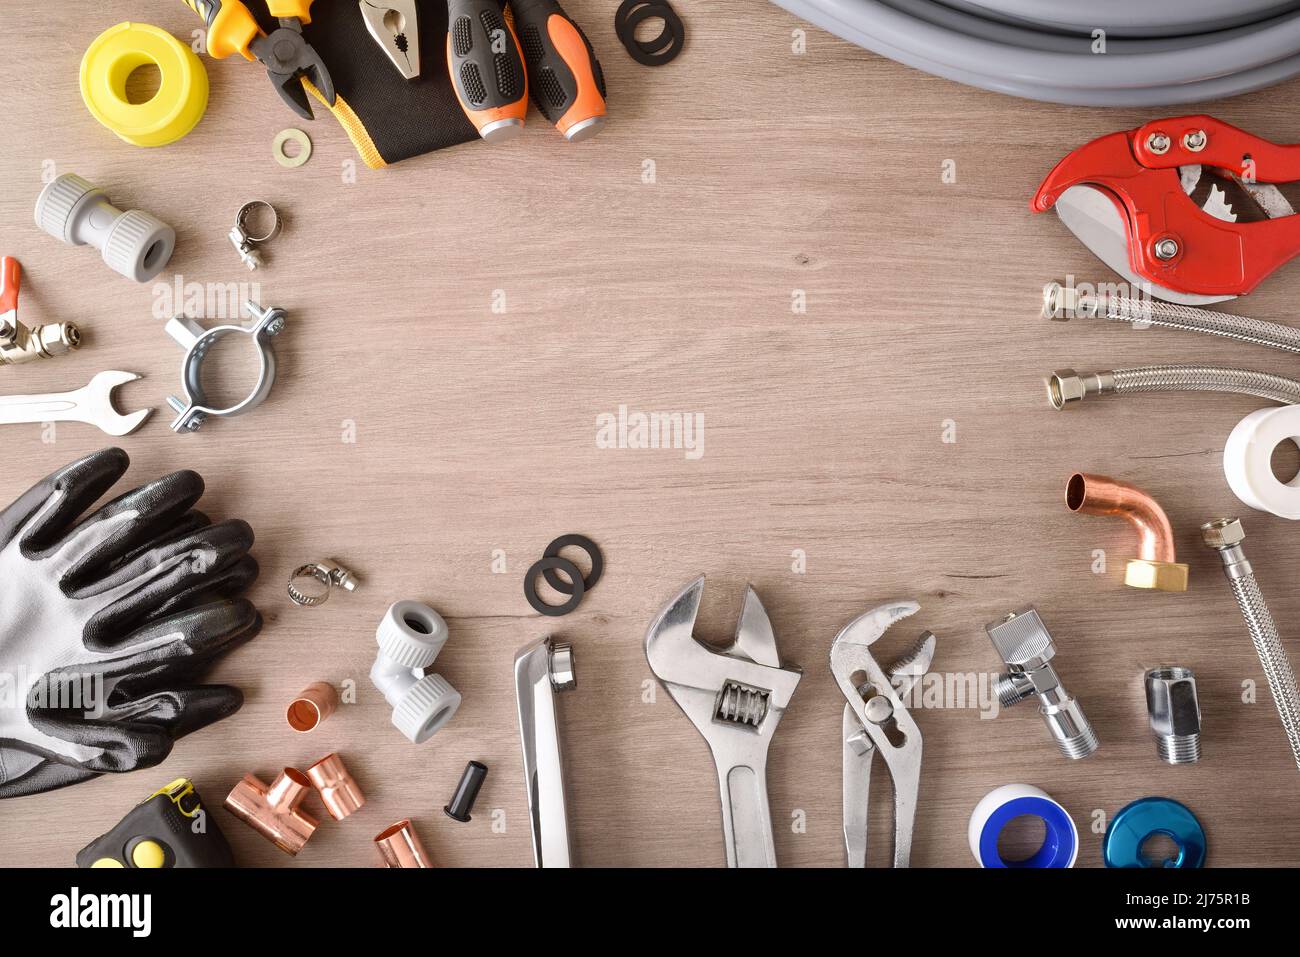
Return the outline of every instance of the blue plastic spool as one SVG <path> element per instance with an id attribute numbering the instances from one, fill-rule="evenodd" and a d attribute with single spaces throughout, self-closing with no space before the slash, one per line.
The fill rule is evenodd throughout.
<path id="1" fill-rule="evenodd" d="M 1207 848 L 1206 835 L 1198 819 L 1186 806 L 1174 800 L 1160 797 L 1147 797 L 1132 802 L 1117 813 L 1107 829 L 1103 842 L 1103 859 L 1106 867 L 1125 868 L 1162 867 L 1167 868 L 1200 868 L 1204 864 Z M 1156 834 L 1165 835 L 1177 845 L 1179 852 L 1175 859 L 1149 864 L 1142 854 L 1143 845 Z"/>
<path id="2" fill-rule="evenodd" d="M 979 840 L 980 863 L 987 868 L 1069 868 L 1077 853 L 1077 836 L 1071 819 L 1061 806 L 1048 799 L 1032 796 L 1014 798 L 994 810 L 983 826 Z M 1046 835 L 1042 845 L 1034 855 L 1022 861 L 1004 861 L 998 851 L 998 844 L 1002 831 L 1011 820 L 1023 816 L 1039 817 L 1045 823 Z"/>

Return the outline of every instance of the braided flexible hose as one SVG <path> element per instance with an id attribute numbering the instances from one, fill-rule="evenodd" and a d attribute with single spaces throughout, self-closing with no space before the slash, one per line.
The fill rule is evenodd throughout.
<path id="1" fill-rule="evenodd" d="M 1114 391 L 1120 393 L 1197 391 L 1251 395 L 1286 404 L 1300 404 L 1300 381 L 1282 376 L 1253 370 L 1224 367 L 1185 365 L 1139 367 L 1113 371 Z"/>
<path id="2" fill-rule="evenodd" d="M 1278 632 L 1253 573 L 1248 573 L 1238 577 L 1230 577 L 1230 584 L 1245 621 L 1265 675 L 1298 769 L 1300 769 L 1300 688 L 1288 658 L 1281 644 Z"/>
<path id="3" fill-rule="evenodd" d="M 1082 297 L 1080 315 L 1087 315 L 1086 308 L 1095 303 L 1096 316 L 1107 320 L 1142 323 L 1154 326 L 1202 333 L 1300 354 L 1300 329 L 1277 323 L 1160 301 L 1134 299 L 1120 296 Z"/>
<path id="4" fill-rule="evenodd" d="M 1286 377 L 1253 370 L 1224 367 L 1185 365 L 1139 367 L 1101 372 L 1079 373 L 1072 369 L 1057 370 L 1046 381 L 1049 400 L 1053 407 L 1060 410 L 1091 395 L 1114 393 L 1170 392 L 1211 392 L 1250 395 L 1285 404 L 1300 404 L 1300 381 Z"/>

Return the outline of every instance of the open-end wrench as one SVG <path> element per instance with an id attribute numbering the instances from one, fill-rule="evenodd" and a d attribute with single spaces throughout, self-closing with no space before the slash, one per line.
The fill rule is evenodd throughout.
<path id="1" fill-rule="evenodd" d="M 865 866 L 866 819 L 870 764 L 876 752 L 881 754 L 894 782 L 894 867 L 909 867 L 921 764 L 922 736 L 892 680 L 901 674 L 911 678 L 911 684 L 928 669 L 933 653 L 935 637 L 927 632 L 909 655 L 895 664 L 887 673 L 867 650 L 895 623 L 920 611 L 917 602 L 899 600 L 871 610 L 846 625 L 833 641 L 830 658 L 832 672 L 852 711 L 853 728 L 847 710 L 843 721 L 845 730 L 843 780 L 845 838 L 850 867 Z M 865 732 L 865 738 L 855 738 L 856 731 Z"/>
<path id="2" fill-rule="evenodd" d="M 660 613 L 648 630 L 645 641 L 647 660 L 654 674 L 708 742 L 715 762 L 719 783 L 727 862 L 729 867 L 775 867 L 776 862 L 766 780 L 767 753 L 772 737 L 802 675 L 798 669 L 781 667 L 770 619 L 752 586 L 747 586 L 734 642 L 726 650 L 704 645 L 693 634 L 704 584 L 703 575 L 686 586 Z"/>
<path id="3" fill-rule="evenodd" d="M 22 395 L 0 396 L 0 424 L 43 423 L 53 421 L 76 421 L 94 425 L 110 436 L 124 436 L 139 428 L 152 412 L 150 408 L 124 415 L 118 412 L 113 403 L 112 394 L 116 387 L 141 378 L 133 373 L 118 371 L 106 371 L 98 374 L 85 386 L 75 391 L 41 395 Z"/>

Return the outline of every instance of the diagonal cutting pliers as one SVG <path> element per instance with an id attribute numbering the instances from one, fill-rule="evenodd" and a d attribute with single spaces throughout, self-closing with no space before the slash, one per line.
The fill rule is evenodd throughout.
<path id="1" fill-rule="evenodd" d="M 265 34 L 247 7 L 239 0 L 183 0 L 207 25 L 207 52 L 218 60 L 240 52 L 246 59 L 262 62 L 278 94 L 295 113 L 307 120 L 315 119 L 309 99 L 301 81 L 305 79 L 317 89 L 326 103 L 332 107 L 337 100 L 330 72 L 317 52 L 303 37 L 302 26 L 311 22 L 310 8 L 314 0 L 267 0 L 268 12 L 278 19 L 279 27 L 270 34 Z"/>

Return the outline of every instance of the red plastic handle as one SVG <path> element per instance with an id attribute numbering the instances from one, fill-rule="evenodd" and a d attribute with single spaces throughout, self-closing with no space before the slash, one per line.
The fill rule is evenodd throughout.
<path id="1" fill-rule="evenodd" d="M 5 256 L 0 262 L 0 314 L 17 310 L 21 281 L 21 267 L 18 261 L 14 257 Z"/>
<path id="2" fill-rule="evenodd" d="M 1141 165 L 1154 169 L 1167 169 L 1196 164 L 1218 167 L 1262 183 L 1286 183 L 1300 180 L 1300 146 L 1275 144 L 1204 114 L 1153 121 L 1135 130 L 1133 136 L 1134 154 Z M 1167 137 L 1168 150 L 1160 155 L 1150 149 L 1153 137 Z"/>
<path id="3" fill-rule="evenodd" d="M 1130 265 L 1134 272 L 1148 281 L 1188 294 L 1230 296 L 1247 294 L 1276 269 L 1300 254 L 1300 215 L 1249 223 L 1228 223 L 1205 213 L 1183 192 L 1177 166 L 1195 163 L 1224 167 L 1269 183 L 1300 180 L 1300 147 L 1272 144 L 1203 115 L 1154 121 L 1136 130 L 1107 135 L 1081 147 L 1066 156 L 1041 184 L 1030 204 L 1034 212 L 1049 210 L 1065 190 L 1078 184 L 1100 188 L 1115 204 L 1125 225 Z M 1150 135 L 1162 131 L 1171 138 L 1167 153 L 1151 154 Z M 1155 246 L 1167 238 L 1177 242 L 1177 254 L 1166 261 L 1155 256 Z M 1205 146 L 1192 151 L 1183 136 L 1199 131 L 1206 133 Z M 1247 157 L 1255 163 L 1253 171 L 1247 168 Z"/>

